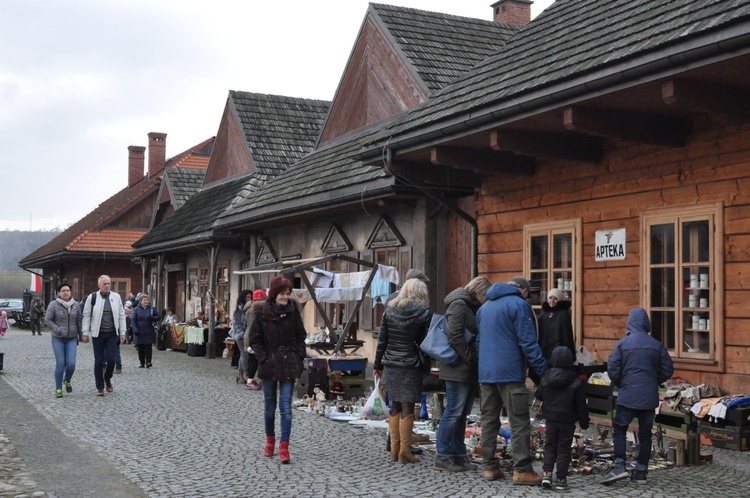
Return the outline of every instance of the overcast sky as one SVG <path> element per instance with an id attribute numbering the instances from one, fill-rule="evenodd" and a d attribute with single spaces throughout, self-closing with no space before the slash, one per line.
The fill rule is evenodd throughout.
<path id="1" fill-rule="evenodd" d="M 68 227 L 127 184 L 127 146 L 147 144 L 147 132 L 167 132 L 167 157 L 171 157 L 216 134 L 228 91 L 235 90 L 331 100 L 368 7 L 366 0 L 288 0 L 284 1 L 214 0 L 210 2 L 187 0 L 3 0 L 0 15 L 0 230 L 45 230 Z M 379 0 L 383 3 L 491 20 L 493 0 Z M 532 6 L 532 18 L 539 14 L 553 0 L 536 0 Z"/>

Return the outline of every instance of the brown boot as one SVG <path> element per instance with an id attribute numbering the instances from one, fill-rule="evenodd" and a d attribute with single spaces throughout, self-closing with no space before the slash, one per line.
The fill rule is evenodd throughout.
<path id="1" fill-rule="evenodd" d="M 415 418 L 413 413 L 406 418 L 401 418 L 399 422 L 400 444 L 400 450 L 398 454 L 398 461 L 403 464 L 408 462 L 412 463 L 419 462 L 420 458 L 412 454 L 410 448 L 411 439 Z"/>
<path id="2" fill-rule="evenodd" d="M 398 461 L 399 454 L 400 450 L 400 429 L 399 427 L 400 415 L 398 414 L 394 416 L 389 416 L 388 423 L 389 421 L 389 428 L 391 447 L 390 445 L 391 459 L 394 462 Z"/>

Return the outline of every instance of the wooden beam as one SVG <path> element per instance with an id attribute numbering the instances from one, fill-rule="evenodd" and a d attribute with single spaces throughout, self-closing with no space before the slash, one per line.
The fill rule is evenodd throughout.
<path id="1" fill-rule="evenodd" d="M 463 170 L 469 170 L 481 173 L 496 173 L 505 171 L 522 174 L 533 175 L 536 167 L 536 160 L 530 156 L 517 155 L 511 152 L 482 149 L 451 147 L 435 147 L 430 150 L 432 165 L 441 165 Z"/>
<path id="2" fill-rule="evenodd" d="M 511 151 L 517 154 L 531 155 L 578 162 L 597 164 L 601 162 L 602 152 L 601 140 L 590 136 L 541 132 L 533 132 L 510 130 L 496 130 L 491 133 L 490 142 L 491 148 L 498 151 Z"/>
<path id="3" fill-rule="evenodd" d="M 454 187 L 458 188 L 469 187 L 473 188 L 481 185 L 481 176 L 469 171 L 456 170 L 446 166 L 413 162 L 400 161 L 396 160 L 391 162 L 389 170 L 391 174 L 397 177 L 403 178 L 411 183 L 427 185 L 439 185 L 445 187 Z"/>
<path id="4" fill-rule="evenodd" d="M 664 102 L 670 105 L 682 107 L 694 112 L 716 114 L 726 117 L 750 118 L 750 92 L 744 89 L 705 82 L 691 81 L 678 79 L 674 79 L 662 83 L 662 98 Z"/>
<path id="5" fill-rule="evenodd" d="M 626 140 L 635 142 L 667 147 L 683 147 L 687 140 L 689 129 L 685 121 L 681 119 L 612 109 L 602 109 L 570 106 L 564 110 L 564 125 L 566 129 L 578 131 L 592 135 Z"/>

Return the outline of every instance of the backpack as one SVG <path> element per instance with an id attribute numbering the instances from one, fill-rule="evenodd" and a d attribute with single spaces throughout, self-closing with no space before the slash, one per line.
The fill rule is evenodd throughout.
<path id="1" fill-rule="evenodd" d="M 431 322 L 426 336 L 420 345 L 420 350 L 433 359 L 445 365 L 452 366 L 458 362 L 459 356 L 447 339 L 447 330 L 448 326 L 446 317 L 439 314 L 433 314 Z M 464 337 L 468 345 L 473 340 L 474 336 L 468 329 L 464 329 Z"/>

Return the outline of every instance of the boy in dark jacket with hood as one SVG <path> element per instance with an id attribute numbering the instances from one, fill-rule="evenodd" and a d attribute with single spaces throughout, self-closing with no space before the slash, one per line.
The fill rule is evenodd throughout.
<path id="1" fill-rule="evenodd" d="M 613 424 L 613 436 L 615 459 L 615 466 L 604 479 L 603 484 L 608 484 L 629 477 L 625 465 L 627 428 L 633 419 L 637 417 L 639 426 L 638 430 L 639 450 L 636 467 L 630 479 L 639 484 L 646 484 L 648 463 L 651 455 L 651 434 L 656 408 L 659 404 L 658 386 L 672 377 L 673 371 L 673 362 L 664 345 L 649 335 L 651 324 L 646 311 L 641 308 L 635 308 L 630 311 L 626 328 L 626 336 L 617 343 L 609 358 L 608 367 L 608 374 L 613 384 L 619 388 L 615 418 Z"/>
<path id="2" fill-rule="evenodd" d="M 578 378 L 573 368 L 574 358 L 570 350 L 565 346 L 558 346 L 553 350 L 548 363 L 548 370 L 543 376 L 534 396 L 543 402 L 540 417 L 546 419 L 546 426 L 543 467 L 542 487 L 550 489 L 552 485 L 552 469 L 557 465 L 557 479 L 556 488 L 560 490 L 567 489 L 567 474 L 571 459 L 571 447 L 577 420 L 582 430 L 589 428 L 589 419 L 584 390 L 584 385 Z"/>

